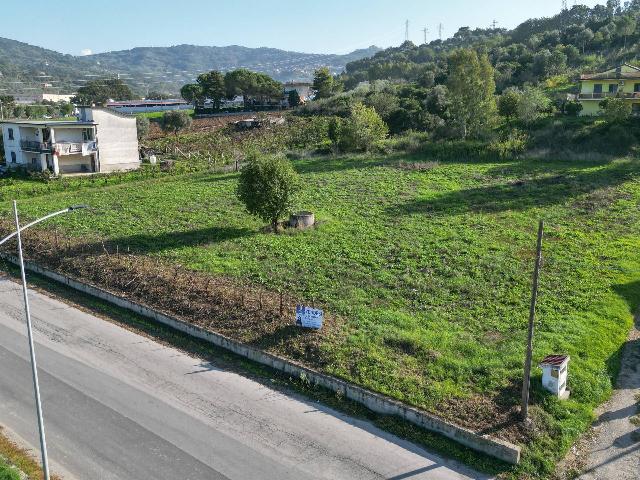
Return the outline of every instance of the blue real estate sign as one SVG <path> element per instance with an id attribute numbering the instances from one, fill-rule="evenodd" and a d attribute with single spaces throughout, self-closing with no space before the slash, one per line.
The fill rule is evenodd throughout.
<path id="1" fill-rule="evenodd" d="M 322 328 L 323 320 L 323 311 L 319 309 L 316 309 L 300 305 L 296 305 L 296 325 L 303 327 L 303 328 L 320 329 Z"/>

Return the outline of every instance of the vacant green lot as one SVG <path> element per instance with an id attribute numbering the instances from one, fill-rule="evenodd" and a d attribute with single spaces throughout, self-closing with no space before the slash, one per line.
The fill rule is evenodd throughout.
<path id="1" fill-rule="evenodd" d="M 68 191 L 40 191 L 25 183 L 33 195 L 20 201 L 23 212 L 32 217 L 72 203 L 87 203 L 96 209 L 56 220 L 67 232 L 90 240 L 106 238 L 118 245 L 213 274 L 224 274 L 274 289 L 285 288 L 297 296 L 320 305 L 339 318 L 338 328 L 320 336 L 321 364 L 315 367 L 479 429 L 489 428 L 498 435 L 526 443 L 524 469 L 533 472 L 551 468 L 543 459 L 543 450 L 558 456 L 590 422 L 592 407 L 607 397 L 619 355 L 640 298 L 640 223 L 638 213 L 640 166 L 634 158 L 595 162 L 525 160 L 501 162 L 433 162 L 419 156 L 400 158 L 306 158 L 293 162 L 307 184 L 298 206 L 315 211 L 319 224 L 314 230 L 276 235 L 264 232 L 262 223 L 246 214 L 234 195 L 236 174 L 198 174 L 175 177 L 134 178 L 123 184 L 86 183 Z M 533 361 L 551 353 L 570 353 L 570 401 L 560 403 L 549 398 L 539 388 L 540 371 L 534 371 L 534 415 L 539 428 L 525 436 L 514 427 L 522 370 L 537 222 L 542 217 L 547 224 Z M 8 201 L 2 202 L 2 212 L 9 212 Z"/>

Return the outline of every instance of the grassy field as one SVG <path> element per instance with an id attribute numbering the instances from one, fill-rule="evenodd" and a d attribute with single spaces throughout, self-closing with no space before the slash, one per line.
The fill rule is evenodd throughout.
<path id="1" fill-rule="evenodd" d="M 165 112 L 161 111 L 162 112 L 152 112 L 142 113 L 136 114 L 136 116 L 147 117 L 145 118 L 154 119 L 161 119 L 163 116 Z M 186 109 L 188 110 L 183 110 L 187 115 L 192 116 L 194 115 L 194 110 L 192 109 Z"/>
<path id="2" fill-rule="evenodd" d="M 245 213 L 234 195 L 236 174 L 200 174 L 131 179 L 121 184 L 85 183 L 80 187 L 43 191 L 30 184 L 12 184 L 14 195 L 30 192 L 20 203 L 25 216 L 35 216 L 72 203 L 89 203 L 95 210 L 56 220 L 66 232 L 90 242 L 99 239 L 202 272 L 227 276 L 273 290 L 286 289 L 298 298 L 320 305 L 337 318 L 336 323 L 319 336 L 316 368 L 437 413 L 465 425 L 524 444 L 524 461 L 518 472 L 545 473 L 591 421 L 593 408 L 608 396 L 620 353 L 640 297 L 640 224 L 637 213 L 640 196 L 639 165 L 635 159 L 586 161 L 520 160 L 497 162 L 437 161 L 417 156 L 405 157 L 302 158 L 293 162 L 306 183 L 298 207 L 315 211 L 319 224 L 314 230 L 276 235 L 266 233 L 261 222 Z M 533 412 L 537 429 L 523 433 L 514 422 L 521 379 L 537 221 L 542 217 L 547 224 L 534 354 L 535 361 L 550 353 L 570 353 L 570 401 L 559 403 L 540 390 L 540 370 L 534 370 Z M 265 348 L 287 353 L 286 340 L 276 344 L 265 343 Z M 3 195 L 2 215 L 9 213 L 7 197 Z"/>

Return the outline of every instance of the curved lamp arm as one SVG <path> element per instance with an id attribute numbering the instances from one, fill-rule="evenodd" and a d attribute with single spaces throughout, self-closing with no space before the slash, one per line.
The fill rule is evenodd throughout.
<path id="1" fill-rule="evenodd" d="M 88 208 L 88 205 L 74 205 L 76 206 L 71 206 L 63 210 L 49 214 L 34 221 L 25 225 L 20 228 L 20 232 L 21 232 L 37 224 L 56 216 L 67 213 L 77 210 Z M 17 235 L 17 231 L 11 234 L 0 241 L 0 246 L 6 242 Z"/>

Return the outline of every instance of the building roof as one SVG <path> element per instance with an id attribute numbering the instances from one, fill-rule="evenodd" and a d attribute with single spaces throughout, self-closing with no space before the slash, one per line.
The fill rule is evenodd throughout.
<path id="1" fill-rule="evenodd" d="M 623 64 L 615 68 L 608 70 L 605 72 L 590 74 L 583 74 L 580 76 L 580 80 L 606 80 L 629 79 L 640 79 L 640 68 L 627 64 Z M 632 70 L 631 72 L 623 72 L 621 68 L 626 67 Z"/>
<path id="2" fill-rule="evenodd" d="M 121 101 L 117 101 L 107 102 L 106 106 L 110 107 L 123 106 L 135 106 L 158 105 L 175 105 L 177 104 L 186 105 L 189 103 L 181 99 L 168 99 L 166 100 L 143 100 Z"/>
<path id="3" fill-rule="evenodd" d="M 545 366 L 555 366 L 559 367 L 565 363 L 569 361 L 570 357 L 567 355 L 547 355 L 539 364 L 540 367 Z"/>
<path id="4" fill-rule="evenodd" d="M 66 121 L 44 120 L 5 120 L 0 122 L 0 124 L 10 124 L 27 125 L 48 127 L 73 126 L 94 126 L 98 124 L 95 122 L 85 122 L 73 120 L 74 121 Z"/>

